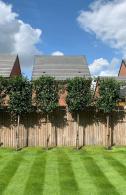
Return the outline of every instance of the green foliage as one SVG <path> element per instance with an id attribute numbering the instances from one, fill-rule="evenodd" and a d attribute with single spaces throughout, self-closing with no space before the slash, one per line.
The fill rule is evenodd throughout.
<path id="1" fill-rule="evenodd" d="M 37 108 L 38 111 L 44 113 L 48 114 L 49 113 L 53 112 L 58 106 L 58 87 L 56 82 L 54 78 L 49 76 L 43 76 L 38 79 L 39 80 L 34 81 L 34 88 L 36 96 L 35 95 L 35 100 Z"/>
<path id="2" fill-rule="evenodd" d="M 92 80 L 90 79 L 88 79 L 76 77 L 77 78 L 72 79 L 67 81 L 67 93 L 68 91 L 67 100 L 68 110 L 71 112 L 79 111 L 83 111 L 84 110 L 91 105 L 92 97 L 91 88 L 91 84 Z"/>
<path id="3" fill-rule="evenodd" d="M 7 92 L 8 80 L 6 78 L 2 77 L 0 77 L 0 107 L 4 106 L 3 105 L 3 101 L 6 96 Z"/>
<path id="4" fill-rule="evenodd" d="M 29 80 L 28 79 L 21 76 L 16 76 L 18 77 L 13 77 L 9 79 L 8 89 L 9 99 L 9 104 L 8 108 L 11 113 L 15 115 L 20 115 L 25 113 L 30 112 L 31 108 L 32 96 L 32 86 Z"/>
<path id="5" fill-rule="evenodd" d="M 98 97 L 96 102 L 96 106 L 99 110 L 103 110 L 106 113 L 111 113 L 116 106 L 117 102 L 119 99 L 120 87 L 120 83 L 114 79 L 110 78 L 106 78 L 108 79 L 103 79 L 98 81 L 99 83 L 99 97 Z"/>

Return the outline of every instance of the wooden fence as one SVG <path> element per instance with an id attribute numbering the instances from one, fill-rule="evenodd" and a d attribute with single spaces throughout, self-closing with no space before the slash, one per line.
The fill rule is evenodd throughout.
<path id="1" fill-rule="evenodd" d="M 36 147 L 39 146 L 45 147 L 47 143 L 47 139 L 49 139 L 49 147 L 62 146 L 76 146 L 76 137 L 77 133 L 78 125 L 76 121 L 76 117 L 72 118 L 70 114 L 67 113 L 63 110 L 61 110 L 51 116 L 49 122 L 46 122 L 45 118 L 39 114 L 33 113 L 23 117 L 21 121 L 19 132 L 19 147 L 32 146 Z M 105 146 L 107 143 L 107 132 L 105 116 L 102 113 L 89 112 L 80 114 L 79 133 L 79 143 L 80 147 L 86 145 L 101 145 Z M 5 112 L 0 112 L 0 139 L 1 147 L 16 147 L 16 127 L 11 122 L 9 114 Z M 110 127 L 112 130 L 112 145 L 126 145 L 126 116 L 124 112 L 119 111 L 112 114 Z"/>

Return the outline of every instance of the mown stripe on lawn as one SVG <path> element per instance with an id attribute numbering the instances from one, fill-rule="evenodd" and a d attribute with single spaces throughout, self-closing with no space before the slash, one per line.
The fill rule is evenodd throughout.
<path id="1" fill-rule="evenodd" d="M 117 159 L 112 157 L 113 156 L 108 156 L 104 155 L 104 157 L 108 162 L 119 174 L 119 175 L 123 177 L 123 179 L 125 179 L 126 181 L 126 166 L 124 165 L 118 160 Z"/>
<path id="2" fill-rule="evenodd" d="M 68 155 L 62 150 L 60 149 L 61 150 L 57 150 L 58 164 L 59 177 L 60 189 L 60 194 L 64 195 L 71 194 L 79 194 L 79 190 L 78 185 L 75 178 L 73 170 L 71 164 L 71 162 Z"/>
<path id="3" fill-rule="evenodd" d="M 100 154 L 98 154 L 92 155 L 92 157 L 97 164 L 108 179 L 111 183 L 114 187 L 115 185 L 116 191 L 118 191 L 119 194 L 123 195 L 126 190 L 126 183 L 124 179 L 120 175 L 114 168 L 114 167 L 110 165 L 106 159 L 103 157 L 106 155 L 108 155 L 108 152 L 111 156 L 111 151 L 107 152 L 108 151 L 104 151 Z M 115 155 L 114 153 L 114 157 L 117 157 L 116 153 Z"/>
<path id="4" fill-rule="evenodd" d="M 58 165 L 57 154 L 56 150 L 58 149 L 52 149 L 48 151 L 47 154 L 46 162 L 45 179 L 44 189 L 43 194 L 48 195 L 46 194 L 50 194 L 54 195 L 53 194 L 57 195 L 57 194 L 59 195 L 60 193 L 60 189 L 59 180 Z"/>
<path id="5" fill-rule="evenodd" d="M 9 184 L 12 178 L 16 172 L 18 167 L 19 167 L 20 164 L 22 160 L 23 153 L 22 152 L 18 152 L 20 153 L 15 154 L 11 160 L 7 162 L 6 166 L 1 170 L 0 175 L 0 193 L 2 194 L 6 188 Z"/>
<path id="6" fill-rule="evenodd" d="M 119 195 L 119 194 L 114 186 L 110 183 L 108 179 L 100 168 L 96 163 L 94 159 L 85 152 L 82 152 L 81 154 L 81 158 L 86 169 L 93 181 L 96 186 L 97 187 L 100 194 L 110 194 Z"/>
<path id="7" fill-rule="evenodd" d="M 93 191 L 93 194 L 97 194 L 98 190 L 97 192 L 97 188 L 96 186 L 92 180 L 92 178 L 91 178 L 83 164 L 83 163 L 80 157 L 80 151 L 74 150 L 67 150 L 67 154 L 68 154 L 71 161 L 71 162 L 73 169 L 76 180 L 78 182 L 78 186 L 80 190 L 81 195 L 82 194 L 91 195 Z"/>
<path id="8" fill-rule="evenodd" d="M 17 154 L 17 152 L 13 150 L 14 151 L 9 150 L 11 151 L 5 151 L 7 150 L 0 149 L 0 153 L 2 153 L 0 161 L 0 173 L 4 167 L 5 167 L 8 162 L 12 160 L 15 154 Z M 4 152 L 5 152 L 5 153 L 4 154 Z"/>
<path id="9" fill-rule="evenodd" d="M 31 168 L 31 167 L 33 164 L 34 160 L 36 156 L 37 151 L 32 151 L 30 150 L 29 152 L 29 148 L 25 149 L 22 150 L 26 152 L 25 153 L 23 156 L 23 159 L 17 170 L 15 174 L 11 180 L 11 181 L 7 187 L 4 192 L 5 195 L 11 195 L 9 194 L 16 195 L 22 195 L 24 194 L 25 186 L 27 182 Z"/>
<path id="10" fill-rule="evenodd" d="M 38 195 L 43 194 L 44 185 L 45 177 L 45 173 L 46 157 L 46 151 L 38 151 L 30 172 L 29 175 L 25 188 L 24 193 L 24 195 Z"/>
<path id="11" fill-rule="evenodd" d="M 9 161 L 10 163 L 11 159 L 12 161 L 14 156 L 12 155 L 9 156 L 9 154 L 7 157 L 3 157 L 0 161 L 0 173 L 4 168 L 4 166 L 5 168 L 8 163 Z"/>

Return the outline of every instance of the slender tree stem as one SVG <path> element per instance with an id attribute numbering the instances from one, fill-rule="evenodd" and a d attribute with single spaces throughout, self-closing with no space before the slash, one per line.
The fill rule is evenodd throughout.
<path id="1" fill-rule="evenodd" d="M 77 129 L 76 142 L 76 148 L 78 151 L 79 147 L 79 114 L 77 112 Z"/>
<path id="2" fill-rule="evenodd" d="M 47 115 L 47 126 L 46 124 L 47 128 L 47 144 L 46 149 L 48 150 L 49 137 L 48 132 L 48 113 Z"/>
<path id="3" fill-rule="evenodd" d="M 18 114 L 17 118 L 17 122 L 16 135 L 16 150 L 18 150 L 19 146 L 19 129 L 20 119 L 20 115 Z"/>
<path id="4" fill-rule="evenodd" d="M 56 148 L 58 143 L 57 142 L 57 127 L 55 125 L 55 144 Z"/>
<path id="5" fill-rule="evenodd" d="M 110 138 L 111 138 L 109 124 L 109 120 L 110 118 L 108 114 L 106 118 L 107 120 L 107 148 L 110 149 L 111 147 Z"/>

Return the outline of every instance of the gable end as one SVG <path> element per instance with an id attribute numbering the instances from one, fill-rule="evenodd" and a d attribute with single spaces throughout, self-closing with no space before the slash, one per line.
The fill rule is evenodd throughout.
<path id="1" fill-rule="evenodd" d="M 20 76 L 21 74 L 21 70 L 18 54 L 17 56 L 13 66 L 10 76 Z"/>
<path id="2" fill-rule="evenodd" d="M 121 76 L 126 76 L 126 63 L 123 59 L 119 70 L 118 77 Z"/>

